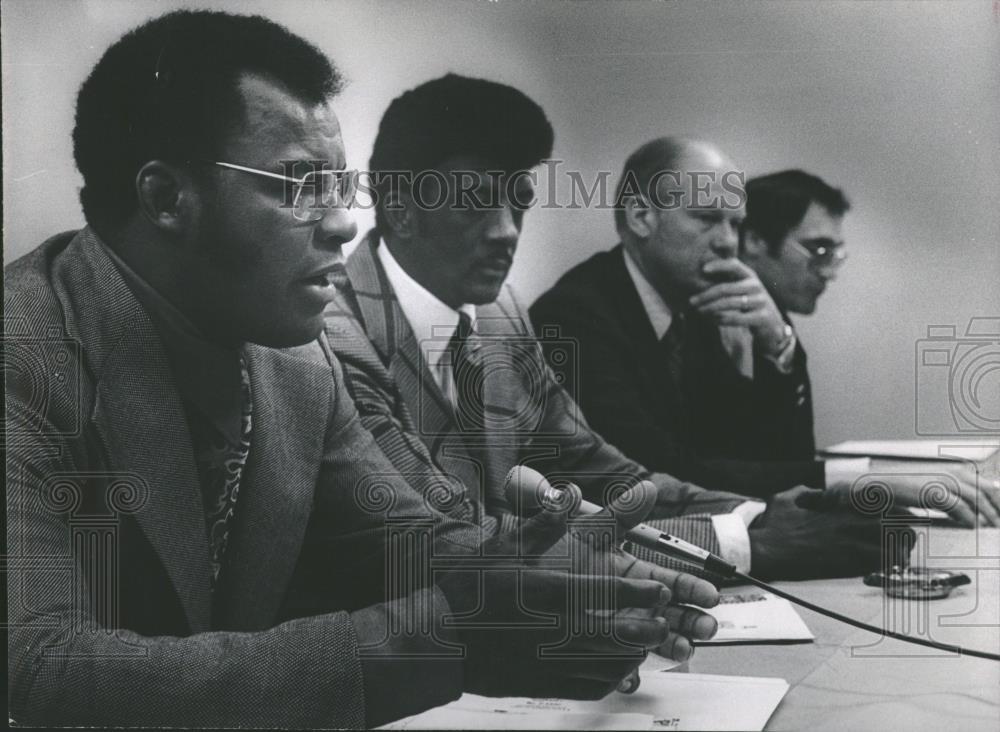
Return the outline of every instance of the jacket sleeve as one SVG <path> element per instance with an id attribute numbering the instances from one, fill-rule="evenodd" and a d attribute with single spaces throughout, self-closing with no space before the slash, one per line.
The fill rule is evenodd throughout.
<path id="1" fill-rule="evenodd" d="M 760 461 L 701 457 L 658 420 L 648 399 L 643 397 L 640 378 L 629 358 L 630 349 L 612 320 L 584 304 L 551 292 L 532 306 L 531 314 L 536 328 L 558 324 L 562 337 L 574 340 L 578 356 L 576 367 L 565 372 L 565 386 L 579 398 L 582 410 L 598 432 L 633 459 L 653 470 L 661 471 L 715 490 L 730 491 L 745 495 L 764 497 L 799 484 L 823 485 L 823 464 L 809 459 Z M 771 378 L 766 387 L 757 392 L 761 405 L 768 402 L 768 394 L 781 387 Z"/>
<path id="2" fill-rule="evenodd" d="M 538 404 L 539 422 L 535 431 L 540 435 L 529 442 L 535 454 L 530 465 L 550 478 L 570 480 L 579 486 L 584 496 L 593 502 L 603 505 L 611 498 L 608 492 L 627 484 L 650 479 L 658 488 L 658 502 L 653 517 L 663 518 L 687 514 L 727 512 L 746 499 L 734 494 L 707 490 L 664 473 L 654 473 L 625 455 L 592 428 L 578 405 L 557 378 L 545 358 L 543 346 L 535 337 L 527 314 L 511 295 L 506 307 L 513 309 L 507 315 L 520 321 L 525 333 L 531 336 L 533 368 L 520 370 L 533 374 L 538 381 L 528 387 Z"/>
<path id="3" fill-rule="evenodd" d="M 64 503 L 73 497 L 49 477 L 59 474 L 85 476 L 96 467 L 88 463 L 85 434 L 73 438 L 67 425 L 53 425 L 18 383 L 7 383 L 7 534 L 9 607 L 8 680 L 10 716 L 16 725 L 229 727 L 361 727 L 416 712 L 457 697 L 461 693 L 462 673 L 460 660 L 419 659 L 421 653 L 440 651 L 440 640 L 450 633 L 385 635 L 391 619 L 418 607 L 429 614 L 420 621 L 435 629 L 448 607 L 438 589 L 414 589 L 406 596 L 362 608 L 291 619 L 267 629 L 250 632 L 207 632 L 188 635 L 142 632 L 115 624 L 116 602 L 101 601 L 119 579 L 115 566 L 85 566 Z M 417 659 L 396 664 L 378 663 L 374 656 Z M 338 446 L 345 439 L 340 431 L 331 434 L 330 446 Z M 399 516 L 411 508 L 401 503 Z M 375 649 L 367 657 L 359 648 Z"/>
<path id="4" fill-rule="evenodd" d="M 755 354 L 752 403 L 758 414 L 767 414 L 767 420 L 755 420 L 755 424 L 762 425 L 768 434 L 762 436 L 762 451 L 769 457 L 793 464 L 812 460 L 815 453 L 814 424 L 811 389 L 808 373 L 806 354 L 801 343 L 797 341 L 791 364 L 791 372 L 783 375 L 768 358 Z M 811 486 L 823 487 L 823 482 L 810 482 Z"/>

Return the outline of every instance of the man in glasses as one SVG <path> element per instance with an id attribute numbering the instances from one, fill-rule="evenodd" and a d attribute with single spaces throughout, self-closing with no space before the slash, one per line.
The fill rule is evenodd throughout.
<path id="1" fill-rule="evenodd" d="M 501 531 L 516 515 L 501 486 L 510 466 L 526 462 L 556 481 L 576 482 L 591 501 L 602 502 L 620 485 L 646 478 L 659 489 L 653 525 L 700 545 L 761 576 L 796 578 L 860 573 L 880 565 L 882 531 L 877 521 L 847 512 L 817 511 L 798 504 L 819 500 L 819 491 L 800 491 L 775 498 L 769 506 L 723 490 L 706 490 L 626 456 L 609 436 L 583 418 L 573 392 L 587 399 L 600 389 L 611 403 L 620 400 L 621 420 L 645 419 L 630 390 L 643 384 L 572 384 L 574 369 L 588 369 L 593 346 L 575 333 L 552 335 L 544 321 L 534 337 L 527 313 L 505 281 L 534 195 L 530 170 L 551 153 L 552 130 L 540 106 L 517 89 L 485 80 L 449 75 L 423 83 L 394 100 L 382 117 L 370 167 L 383 181 L 377 192 L 376 226 L 347 260 L 348 279 L 327 315 L 327 336 L 342 362 L 361 416 L 387 454 L 425 492 L 439 491 L 442 482 L 452 486 L 451 514 L 477 522 L 490 532 Z M 693 219 L 682 223 L 689 239 L 678 255 L 695 272 L 715 250 L 697 232 L 717 225 Z M 738 272 L 750 271 L 735 258 L 737 218 L 724 214 L 725 247 Z M 622 342 L 635 324 L 615 323 L 617 347 L 629 358 L 637 345 Z M 601 319 L 614 312 L 620 293 L 610 288 L 600 294 Z M 576 302 L 590 323 L 598 318 L 586 286 Z M 714 159 L 697 165 L 725 163 L 713 150 Z M 738 217 L 742 216 L 742 196 L 737 196 Z M 435 180 L 425 191 L 416 183 Z M 779 325 L 775 341 L 786 336 Z"/>
<path id="2" fill-rule="evenodd" d="M 851 489 L 861 490 L 870 467 L 892 485 L 897 504 L 921 505 L 935 474 L 950 498 L 942 502 L 952 517 L 967 526 L 1000 521 L 998 495 L 981 493 L 976 468 L 941 477 L 939 466 L 884 464 L 874 467 L 863 461 L 819 461 L 814 459 L 813 412 L 805 355 L 785 312 L 811 312 L 820 293 L 844 257 L 840 224 L 848 205 L 842 193 L 805 174 L 780 174 L 751 181 L 744 192 L 742 171 L 721 151 L 709 142 L 666 136 L 642 145 L 626 161 L 617 189 L 615 224 L 621 244 L 572 268 L 530 308 L 536 330 L 557 326 L 563 336 L 579 342 L 580 369 L 567 373 L 571 389 L 576 378 L 583 412 L 598 431 L 633 459 L 708 487 L 767 497 L 798 485 L 829 488 L 826 499 L 849 503 Z M 738 258 L 741 230 L 744 244 L 743 262 Z M 802 542 L 824 541 L 803 535 Z"/>
<path id="3" fill-rule="evenodd" d="M 819 178 L 799 170 L 788 170 L 752 179 L 746 185 L 746 214 L 740 229 L 740 259 L 752 268 L 781 312 L 783 319 L 788 322 L 787 313 L 811 314 L 828 282 L 834 279 L 846 256 L 842 229 L 843 219 L 850 206 L 845 194 Z M 802 419 L 778 435 L 786 444 L 790 455 L 800 458 L 811 458 L 815 452 L 811 392 L 803 347 L 797 343 L 795 357 L 800 377 L 796 402 L 800 402 Z"/>
<path id="4" fill-rule="evenodd" d="M 341 77 L 325 56 L 306 41 L 264 18 L 184 11 L 157 18 L 128 33 L 108 49 L 80 89 L 73 137 L 87 227 L 55 236 L 5 269 L 5 326 L 10 718 L 23 726 L 370 727 L 454 699 L 461 693 L 597 697 L 611 690 L 640 663 L 644 651 L 680 633 L 709 637 L 716 624 L 699 610 L 670 605 L 671 601 L 712 605 L 718 594 L 705 581 L 626 559 L 606 543 L 565 537 L 565 515 L 544 511 L 512 533 L 483 544 L 480 527 L 447 519 L 405 482 L 362 426 L 337 364 L 318 341 L 343 245 L 357 232 L 347 208 L 353 188 L 333 102 Z M 651 493 L 636 504 L 598 522 L 612 538 L 650 509 Z M 572 613 L 600 614 L 603 633 L 567 635 Z M 540 657 L 539 645 L 561 643 L 578 661 Z M 530 567 L 535 555 L 552 556 L 561 569 Z M 486 565 L 494 552 L 502 557 L 501 571 Z"/>
<path id="5" fill-rule="evenodd" d="M 746 185 L 746 214 L 740 234 L 740 258 L 755 271 L 780 309 L 785 313 L 812 314 L 827 284 L 835 278 L 847 255 L 842 232 L 843 217 L 850 207 L 844 194 L 818 177 L 800 170 L 786 170 L 750 179 Z"/>

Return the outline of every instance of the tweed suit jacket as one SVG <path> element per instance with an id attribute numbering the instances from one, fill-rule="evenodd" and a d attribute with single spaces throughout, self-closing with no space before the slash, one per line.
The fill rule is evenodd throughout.
<path id="1" fill-rule="evenodd" d="M 654 474 L 624 456 L 592 430 L 546 361 L 525 314 L 506 286 L 495 303 L 477 308 L 477 329 L 485 375 L 483 394 L 486 430 L 464 429 L 462 418 L 438 387 L 426 365 L 420 347 L 376 255 L 378 236 L 372 231 L 346 261 L 356 305 L 342 295 L 327 309 L 327 338 L 341 363 L 362 419 L 388 457 L 418 490 L 434 489 L 459 517 L 479 522 L 488 533 L 506 527 L 512 518 L 503 491 L 506 473 L 517 464 L 530 465 L 554 481 L 565 480 L 577 483 L 588 499 L 605 504 L 610 490 L 647 477 L 657 485 L 660 497 L 654 516 L 665 521 L 662 529 L 717 552 L 719 546 L 708 514 L 728 511 L 746 499 L 731 494 L 705 490 L 663 474 Z M 637 548 L 643 559 L 662 560 Z"/>
<path id="2" fill-rule="evenodd" d="M 754 357 L 755 379 L 746 379 L 731 365 L 715 324 L 690 312 L 684 346 L 682 387 L 670 380 L 667 359 L 625 265 L 623 248 L 620 244 L 611 250 L 599 253 L 571 269 L 532 305 L 530 312 L 535 328 L 553 328 L 580 345 L 580 368 L 569 374 L 585 415 L 597 429 L 629 456 L 657 470 L 667 471 L 710 488 L 763 497 L 799 484 L 824 486 L 823 463 L 814 460 L 813 412 L 805 353 L 799 343 L 793 359 L 791 375 L 782 375 L 760 355 Z"/>
<path id="3" fill-rule="evenodd" d="M 336 362 L 333 368 L 316 346 L 283 351 L 251 345 L 244 346 L 254 399 L 254 429 L 220 587 L 211 593 L 208 541 L 192 446 L 183 408 L 158 334 L 91 230 L 57 236 L 5 269 L 5 359 L 9 366 L 6 400 L 10 714 L 19 724 L 142 726 L 360 727 L 366 724 L 365 707 L 377 699 L 390 719 L 455 699 L 462 691 L 461 661 L 400 659 L 379 665 L 358 654 L 363 645 L 383 654 L 441 651 L 431 634 L 386 637 L 386 628 L 416 602 L 436 621 L 449 608 L 437 588 L 415 589 L 409 597 L 382 603 L 386 519 L 437 522 L 439 546 L 470 552 L 478 540 L 478 530 L 432 513 L 395 473 L 359 421 Z"/>

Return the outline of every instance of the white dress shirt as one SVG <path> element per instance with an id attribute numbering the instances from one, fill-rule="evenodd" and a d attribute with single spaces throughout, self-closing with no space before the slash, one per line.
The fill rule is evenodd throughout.
<path id="1" fill-rule="evenodd" d="M 466 313 L 470 318 L 474 330 L 476 322 L 476 310 L 474 305 L 466 304 L 456 310 L 445 304 L 410 276 L 394 258 L 384 243 L 376 248 L 376 253 L 418 343 L 421 355 L 441 392 L 451 403 L 453 407 L 458 407 L 451 357 L 446 348 L 457 330 L 460 318 L 459 311 Z"/>

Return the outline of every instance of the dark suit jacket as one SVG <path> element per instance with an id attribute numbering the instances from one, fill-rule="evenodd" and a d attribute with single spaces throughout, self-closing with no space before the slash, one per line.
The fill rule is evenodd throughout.
<path id="1" fill-rule="evenodd" d="M 605 503 L 607 490 L 630 480 L 649 478 L 660 487 L 659 518 L 674 517 L 664 523 L 664 529 L 717 552 L 718 545 L 707 514 L 728 511 L 745 499 L 727 493 L 711 492 L 662 474 L 654 474 L 626 457 L 592 430 L 545 360 L 525 314 L 506 286 L 495 303 L 477 308 L 477 328 L 482 344 L 480 355 L 486 367 L 484 394 L 489 429 L 464 432 L 451 404 L 441 392 L 423 360 L 420 347 L 376 256 L 377 237 L 371 233 L 348 258 L 347 267 L 360 311 L 360 322 L 343 296 L 327 312 L 327 337 L 343 366 L 362 419 L 392 462 L 421 490 L 433 490 L 461 518 L 477 521 L 490 532 L 507 525 L 511 516 L 502 509 L 489 516 L 483 505 L 502 505 L 504 480 L 511 466 L 529 464 L 550 478 L 575 481 L 592 501 Z"/>
<path id="2" fill-rule="evenodd" d="M 336 364 L 333 369 L 316 346 L 283 351 L 250 345 L 245 349 L 254 397 L 254 430 L 227 555 L 227 570 L 212 599 L 206 530 L 189 430 L 159 336 L 91 230 L 54 237 L 5 269 L 5 320 L 7 491 L 9 575 L 9 696 L 11 717 L 21 724 L 155 726 L 355 727 L 365 725 L 365 705 L 380 704 L 385 720 L 445 702 L 461 694 L 462 674 L 458 659 L 399 660 L 386 664 L 359 657 L 359 647 L 380 644 L 382 654 L 441 650 L 427 634 L 384 638 L 390 617 L 411 608 L 400 601 L 368 605 L 374 596 L 383 596 L 384 519 L 438 520 L 393 470 L 359 421 Z M 466 552 L 477 538 L 470 526 L 440 519 L 438 537 Z M 438 616 L 448 608 L 437 588 L 414 591 Z M 381 505 L 371 483 L 373 477 L 395 498 L 392 506 Z"/>
<path id="3" fill-rule="evenodd" d="M 742 376 L 732 364 L 720 341 L 718 329 L 712 322 L 689 312 L 681 390 L 669 378 L 665 352 L 659 342 L 624 263 L 624 249 L 620 246 L 597 254 L 569 271 L 533 305 L 530 311 L 536 330 L 555 327 L 561 337 L 577 343 L 579 368 L 569 373 L 567 383 L 594 427 L 632 458 L 646 465 L 713 488 L 762 497 L 801 483 L 823 486 L 823 464 L 814 460 L 813 419 L 805 352 L 798 346 L 791 375 L 782 375 L 768 360 L 755 356 L 753 381 Z"/>

